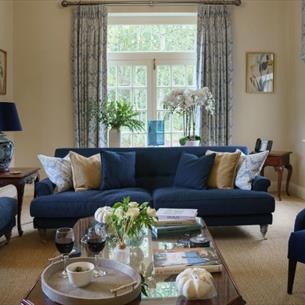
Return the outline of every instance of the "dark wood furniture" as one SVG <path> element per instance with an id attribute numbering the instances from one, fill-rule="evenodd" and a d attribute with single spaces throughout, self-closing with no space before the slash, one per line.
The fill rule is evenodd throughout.
<path id="1" fill-rule="evenodd" d="M 262 171 L 262 175 L 264 175 L 264 168 L 268 166 L 269 166 L 273 167 L 277 174 L 278 178 L 277 187 L 278 199 L 281 200 L 281 191 L 283 172 L 285 168 L 289 171 L 288 172 L 286 184 L 286 192 L 289 197 L 289 184 L 291 177 L 293 169 L 290 163 L 290 154 L 293 152 L 285 151 L 271 151 L 268 156 L 264 164 Z"/>
<path id="2" fill-rule="evenodd" d="M 16 186 L 17 190 L 18 203 L 17 216 L 17 226 L 19 235 L 20 237 L 23 233 L 21 226 L 21 215 L 23 199 L 25 183 L 28 180 L 32 177 L 37 181 L 39 180 L 39 168 L 9 168 L 11 169 L 7 172 L 1 172 L 0 175 L 0 187 L 5 186 L 11 184 L 15 186 Z"/>
<path id="3" fill-rule="evenodd" d="M 202 301 L 188 301 L 181 297 L 177 298 L 163 298 L 159 300 L 152 300 L 142 299 L 138 298 L 129 305 L 153 305 L 157 304 L 170 305 L 242 305 L 246 304 L 241 295 L 223 258 L 213 239 L 208 230 L 204 230 L 212 242 L 223 265 L 223 271 L 218 273 L 213 273 L 214 278 L 218 295 L 214 298 Z M 41 289 L 41 283 L 39 279 L 27 295 L 25 299 L 36 305 L 57 305 L 53 302 L 44 295 Z M 75 242 L 78 243 L 81 237 L 87 230 L 90 222 L 93 218 L 83 218 L 78 221 L 74 227 L 75 238 Z M 26 305 L 30 303 L 22 303 Z"/>

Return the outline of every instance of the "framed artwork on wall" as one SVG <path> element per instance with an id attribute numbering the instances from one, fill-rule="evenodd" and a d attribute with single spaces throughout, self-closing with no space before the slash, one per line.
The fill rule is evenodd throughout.
<path id="1" fill-rule="evenodd" d="M 6 94 L 7 78 L 7 53 L 3 50 L 0 49 L 0 95 L 4 95 Z"/>
<path id="2" fill-rule="evenodd" d="M 275 57 L 274 53 L 270 52 L 246 52 L 246 93 L 274 93 L 274 65 Z"/>

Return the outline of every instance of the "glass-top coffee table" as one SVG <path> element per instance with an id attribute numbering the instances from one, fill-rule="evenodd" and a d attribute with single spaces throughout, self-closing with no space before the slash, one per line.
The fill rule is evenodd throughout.
<path id="1" fill-rule="evenodd" d="M 153 239 L 149 230 L 144 234 L 142 239 L 130 246 L 130 250 L 129 265 L 131 266 L 145 277 L 145 281 L 148 286 L 147 290 L 147 296 L 143 295 L 131 303 L 133 305 L 185 305 L 189 304 L 200 305 L 242 305 L 246 304 L 239 292 L 237 287 L 233 280 L 228 268 L 217 247 L 207 227 L 204 226 L 202 233 L 210 239 L 210 246 L 217 256 L 223 266 L 222 271 L 213 273 L 213 275 L 217 291 L 217 296 L 209 300 L 197 301 L 188 301 L 183 298 L 178 296 L 175 286 L 175 275 L 165 274 L 167 275 L 155 275 L 153 271 L 153 253 L 157 250 L 168 250 L 178 247 L 186 247 L 190 236 L 176 236 L 169 238 L 164 238 L 156 240 Z M 82 218 L 74 225 L 75 239 L 75 246 L 82 250 L 82 257 L 88 254 L 81 240 L 83 236 L 87 233 L 89 227 L 93 225 L 94 220 L 91 218 Z M 26 299 L 37 305 L 56 305 L 42 293 L 40 281 L 39 279 L 27 296 Z M 110 242 L 108 242 L 103 252 L 103 257 L 112 259 L 114 255 L 114 245 Z"/>

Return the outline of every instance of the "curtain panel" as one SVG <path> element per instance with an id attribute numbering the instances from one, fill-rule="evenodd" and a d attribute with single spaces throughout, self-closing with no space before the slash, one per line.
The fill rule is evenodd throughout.
<path id="1" fill-rule="evenodd" d="M 98 119 L 98 113 L 102 108 L 106 100 L 107 94 L 107 14 L 106 7 L 102 5 L 91 5 L 87 6 L 77 6 L 73 12 L 72 57 L 73 96 L 74 112 L 74 119 L 75 143 L 76 147 L 101 147 L 107 144 L 107 130 Z"/>
<path id="2" fill-rule="evenodd" d="M 202 109 L 200 116 L 201 129 L 200 132 L 202 139 L 205 144 L 216 145 L 227 145 L 231 143 L 232 133 L 232 106 L 233 100 L 232 96 L 233 76 L 233 69 L 232 52 L 233 46 L 230 9 L 223 5 L 200 5 L 198 11 L 197 44 L 197 65 L 196 69 L 197 77 L 197 86 L 200 88 L 206 86 L 210 89 L 216 101 L 215 114 L 214 116 L 207 115 Z"/>
<path id="3" fill-rule="evenodd" d="M 303 0 L 302 3 L 302 46 L 301 53 L 301 57 L 305 62 L 305 0 Z"/>

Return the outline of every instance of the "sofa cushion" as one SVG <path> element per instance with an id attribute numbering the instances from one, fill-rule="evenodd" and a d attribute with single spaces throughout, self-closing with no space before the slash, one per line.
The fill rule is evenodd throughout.
<path id="1" fill-rule="evenodd" d="M 71 161 L 70 163 L 69 152 L 64 158 L 52 157 L 47 156 L 40 154 L 37 156 L 43 167 L 43 168 L 51 182 L 56 185 L 55 192 L 61 192 L 69 190 L 73 185 L 72 176 Z"/>
<path id="2" fill-rule="evenodd" d="M 72 172 L 73 176 L 73 186 L 76 191 L 83 191 L 91 189 L 99 189 L 101 184 L 101 155 L 97 154 L 87 158 L 77 153 L 71 151 L 69 155 L 70 156 Z"/>
<path id="3" fill-rule="evenodd" d="M 163 207 L 170 208 L 189 208 L 198 209 L 198 216 L 213 216 L 215 215 L 220 216 L 240 215 L 263 214 L 273 212 L 275 207 L 274 198 L 269 194 L 265 192 L 257 192 L 234 189 L 220 189 L 198 190 L 176 187 L 169 187 L 167 188 L 161 188 L 154 191 L 153 196 L 154 208 L 158 209 Z"/>
<path id="4" fill-rule="evenodd" d="M 30 212 L 33 217 L 46 217 L 44 218 L 61 217 L 78 218 L 92 216 L 97 208 L 107 205 L 111 206 L 115 203 L 122 200 L 125 197 L 130 196 L 131 201 L 136 201 L 139 203 L 147 202 L 151 203 L 152 198 L 150 193 L 143 189 L 139 188 L 122 188 L 124 189 L 108 190 L 103 191 L 97 190 L 91 190 L 80 192 L 69 191 L 35 198 L 31 203 Z"/>
<path id="5" fill-rule="evenodd" d="M 241 153 L 239 152 L 230 153 L 224 152 L 226 153 L 216 153 L 215 161 L 210 175 L 208 181 L 208 187 L 211 188 L 226 189 L 230 188 L 231 190 L 234 186 L 236 171 L 238 166 Z M 215 153 L 214 151 L 209 150 L 205 153 L 208 155 Z"/>
<path id="6" fill-rule="evenodd" d="M 178 165 L 174 182 L 174 185 L 184 187 L 195 189 L 207 189 L 207 183 L 214 161 L 216 154 L 212 154 L 208 156 L 198 157 L 196 155 L 185 153 L 183 153 L 178 164 Z"/>
<path id="7" fill-rule="evenodd" d="M 105 151 L 102 155 L 102 180 L 101 189 L 103 190 L 119 188 L 136 186 L 135 174 L 136 154 L 135 152 L 119 152 Z"/>
<path id="8" fill-rule="evenodd" d="M 259 153 L 247 155 L 242 154 L 241 158 L 242 160 L 237 172 L 235 183 L 236 186 L 241 189 L 246 190 L 251 190 L 252 185 L 251 185 L 253 180 L 256 176 L 260 174 L 261 171 L 265 161 L 269 153 L 269 151 L 265 151 Z"/>

